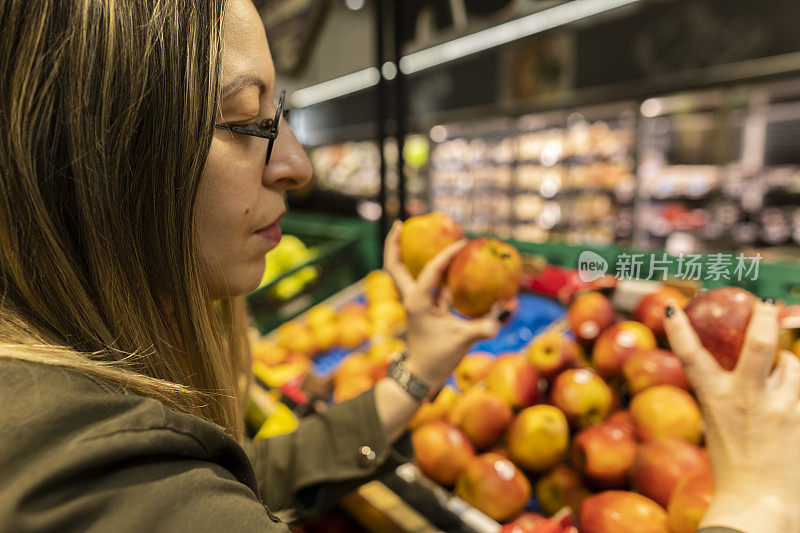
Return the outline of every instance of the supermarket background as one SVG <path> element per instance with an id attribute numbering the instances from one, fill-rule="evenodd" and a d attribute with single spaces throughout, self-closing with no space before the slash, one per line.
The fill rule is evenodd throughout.
<path id="1" fill-rule="evenodd" d="M 277 71 L 276 92 L 286 88 L 292 112 L 288 120 L 312 161 L 314 177 L 309 187 L 289 195 L 290 212 L 281 224 L 287 237 L 272 254 L 262 287 L 248 298 L 260 334 L 266 334 L 326 299 L 340 305 L 365 301 L 358 282 L 380 265 L 382 239 L 391 220 L 436 211 L 447 213 L 472 235 L 490 235 L 516 244 L 530 262 L 575 269 L 581 251 L 592 250 L 615 267 L 621 254 L 640 252 L 679 255 L 725 253 L 763 257 L 758 278 L 738 284 L 759 295 L 800 303 L 800 30 L 800 4 L 792 0 L 757 2 L 739 0 L 321 0 L 263 1 L 260 6 Z M 525 315 L 506 329 L 505 345 L 482 347 L 493 353 L 517 349 L 562 312 L 539 302 L 542 316 Z M 314 361 L 317 372 L 330 372 L 351 349 L 336 348 Z M 718 278 L 705 286 L 730 284 Z"/>

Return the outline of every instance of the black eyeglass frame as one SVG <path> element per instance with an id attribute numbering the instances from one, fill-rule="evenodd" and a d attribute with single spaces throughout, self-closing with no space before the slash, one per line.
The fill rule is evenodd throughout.
<path id="1" fill-rule="evenodd" d="M 227 130 L 234 133 L 268 139 L 269 141 L 265 161 L 265 166 L 269 164 L 270 159 L 274 143 L 278 135 L 278 131 L 282 118 L 288 116 L 290 109 L 284 109 L 285 105 L 286 90 L 282 90 L 274 118 L 265 119 L 259 124 L 244 125 L 229 125 L 217 124 L 216 128 Z M 251 128 L 255 125 L 257 129 Z"/>

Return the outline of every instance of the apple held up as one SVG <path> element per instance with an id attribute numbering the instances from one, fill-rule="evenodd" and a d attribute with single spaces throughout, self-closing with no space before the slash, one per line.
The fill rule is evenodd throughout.
<path id="1" fill-rule="evenodd" d="M 464 238 L 464 232 L 458 224 L 446 215 L 438 212 L 412 217 L 404 222 L 400 238 L 401 258 L 413 277 L 417 277 L 426 263 L 451 244 Z"/>
<path id="2" fill-rule="evenodd" d="M 694 298 L 685 309 L 688 318 L 702 344 L 725 370 L 733 370 L 737 363 L 754 305 L 758 299 L 751 293 L 738 287 L 720 287 L 708 291 Z"/>
<path id="3" fill-rule="evenodd" d="M 457 481 L 454 493 L 468 503 L 495 520 L 501 522 L 508 521 L 523 511 L 531 494 L 531 486 L 527 478 L 511 461 L 504 457 L 493 453 L 486 453 L 472 459 Z"/>
<path id="4" fill-rule="evenodd" d="M 468 317 L 477 317 L 487 314 L 497 301 L 511 301 L 518 293 L 522 270 L 522 263 L 520 254 L 513 246 L 493 238 L 478 238 L 470 241 L 457 253 L 448 267 L 446 284 L 452 298 L 453 307 L 460 313 Z"/>
<path id="5" fill-rule="evenodd" d="M 642 495 L 625 491 L 605 491 L 589 497 L 582 503 L 579 515 L 579 533 L 669 533 L 666 511 L 654 501 Z"/>
<path id="6" fill-rule="evenodd" d="M 452 487 L 458 478 L 465 470 L 475 454 L 473 447 L 467 438 L 459 429 L 444 421 L 436 421 L 420 426 L 412 432 L 411 439 L 416 462 L 424 474 L 435 481 L 445 486 Z"/>

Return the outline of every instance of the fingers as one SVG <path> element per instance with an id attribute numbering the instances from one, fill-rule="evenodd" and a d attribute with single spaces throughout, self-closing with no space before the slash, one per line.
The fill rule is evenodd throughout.
<path id="1" fill-rule="evenodd" d="M 418 289 L 426 294 L 429 294 L 438 287 L 444 272 L 452 259 L 463 247 L 467 241 L 463 239 L 450 245 L 425 264 L 417 279 Z"/>
<path id="2" fill-rule="evenodd" d="M 777 366 L 767 380 L 767 393 L 769 398 L 774 401 L 778 402 L 778 405 L 786 406 L 797 405 L 800 392 L 800 362 L 795 355 L 785 350 L 780 353 Z"/>
<path id="3" fill-rule="evenodd" d="M 466 330 L 466 335 L 471 342 L 496 336 L 500 330 L 503 324 L 501 317 L 507 313 L 506 302 L 496 302 L 488 313 L 476 319 L 459 319 Z"/>
<path id="4" fill-rule="evenodd" d="M 393 278 L 399 290 L 404 297 L 409 294 L 414 285 L 414 280 L 407 268 L 403 262 L 401 256 L 399 240 L 403 225 L 401 221 L 395 221 L 390 230 L 385 241 L 384 252 L 384 267 Z"/>
<path id="5" fill-rule="evenodd" d="M 663 320 L 670 346 L 683 365 L 688 378 L 696 390 L 701 390 L 705 384 L 724 371 L 706 349 L 702 345 L 683 310 L 673 307 L 674 315 Z"/>
<path id="6" fill-rule="evenodd" d="M 768 376 L 779 344 L 779 329 L 777 307 L 766 303 L 757 302 L 754 306 L 738 363 L 734 371 L 738 375 L 744 379 L 747 383 L 763 387 Z"/>

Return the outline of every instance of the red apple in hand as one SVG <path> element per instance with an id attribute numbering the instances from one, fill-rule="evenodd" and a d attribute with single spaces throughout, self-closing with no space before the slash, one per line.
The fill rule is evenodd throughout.
<path id="1" fill-rule="evenodd" d="M 637 444 L 633 436 L 618 427 L 604 424 L 581 430 L 574 438 L 571 456 L 573 465 L 581 472 L 592 488 L 610 489 L 614 488 L 619 489 L 628 487 L 628 478 L 633 465 L 637 450 Z"/>
<path id="2" fill-rule="evenodd" d="M 753 294 L 743 289 L 732 287 L 719 287 L 711 290 L 693 299 L 686 308 L 686 313 L 702 344 L 715 358 L 724 369 L 731 370 L 735 368 L 743 343 L 754 305 L 758 300 Z"/>
<path id="3" fill-rule="evenodd" d="M 664 384 L 669 384 L 690 391 L 690 386 L 680 361 L 672 352 L 658 349 L 633 353 L 623 366 L 623 373 L 629 388 L 634 394 L 652 386 Z"/>
<path id="4" fill-rule="evenodd" d="M 589 369 L 570 369 L 563 372 L 556 377 L 551 390 L 551 400 L 554 405 L 563 411 L 572 426 L 579 429 L 598 424 L 608 418 L 613 406 L 613 393 L 607 384 L 593 371 Z"/>
<path id="5" fill-rule="evenodd" d="M 540 376 L 550 381 L 564 369 L 584 366 L 584 355 L 583 350 L 577 342 L 557 331 L 550 331 L 538 336 L 531 342 L 526 350 L 527 359 L 537 371 Z"/>
<path id="6" fill-rule="evenodd" d="M 713 479 L 711 473 L 705 470 L 700 470 L 684 478 L 674 489 L 667 508 L 669 525 L 671 533 L 695 533 L 703 516 L 710 505 L 713 494 Z"/>
<path id="7" fill-rule="evenodd" d="M 460 226 L 446 215 L 436 212 L 430 214 L 412 217 L 405 221 L 400 236 L 400 246 L 402 260 L 412 275 L 416 278 L 426 263 L 451 244 L 463 238 L 464 234 Z"/>
<path id="8" fill-rule="evenodd" d="M 513 246 L 493 238 L 479 238 L 471 241 L 460 250 L 450 263 L 447 273 L 447 286 L 452 296 L 453 307 L 462 314 L 469 317 L 479 317 L 489 312 L 495 302 L 511 300 L 518 293 L 522 270 L 521 256 Z"/>
<path id="9" fill-rule="evenodd" d="M 538 395 L 538 376 L 536 371 L 524 357 L 517 355 L 506 355 L 496 359 L 489 369 L 485 379 L 486 386 L 491 392 L 504 399 L 515 408 L 523 408 L 534 404 Z"/>
<path id="10" fill-rule="evenodd" d="M 664 507 L 668 504 L 675 488 L 684 478 L 698 471 L 702 471 L 710 475 L 711 468 L 707 452 L 698 446 L 681 439 L 671 438 L 664 438 L 641 444 L 637 452 L 633 468 L 633 479 L 636 489 L 642 494 L 652 499 Z"/>
<path id="11" fill-rule="evenodd" d="M 577 339 L 584 343 L 589 343 L 595 340 L 599 334 L 613 323 L 615 319 L 613 307 L 605 296 L 597 292 L 589 292 L 579 296 L 571 303 L 568 313 L 569 324 Z"/>
<path id="12" fill-rule="evenodd" d="M 483 449 L 488 447 L 497 442 L 511 422 L 512 410 L 507 402 L 491 392 L 482 387 L 473 387 L 460 395 L 448 414 L 448 421 L 463 431 L 476 448 Z"/>
<path id="13" fill-rule="evenodd" d="M 702 418 L 698 405 L 692 396 L 684 390 L 670 385 L 659 385 L 649 388 L 635 395 L 629 408 L 635 424 L 638 437 L 644 440 L 653 440 L 663 437 L 678 437 L 698 445 L 702 438 Z"/>
<path id="14" fill-rule="evenodd" d="M 620 491 L 605 491 L 587 498 L 582 504 L 579 515 L 579 533 L 669 533 L 666 511 L 656 503 L 648 498 L 636 493 Z"/>
<path id="15" fill-rule="evenodd" d="M 499 455 L 491 453 L 487 453 L 473 458 L 466 469 L 459 478 L 454 491 L 456 495 L 497 521 L 503 522 L 515 517 L 524 509 L 531 494 L 531 486 L 524 474 L 509 460 Z"/>
<path id="16" fill-rule="evenodd" d="M 658 337 L 665 337 L 665 332 L 663 323 L 665 315 L 665 309 L 667 305 L 677 308 L 684 308 L 690 299 L 680 291 L 672 287 L 665 286 L 641 299 L 633 314 L 633 319 L 646 325 Z"/>
<path id="17" fill-rule="evenodd" d="M 613 325 L 602 332 L 595 343 L 592 354 L 592 360 L 599 374 L 605 377 L 613 377 L 621 374 L 623 366 L 627 359 L 636 352 L 655 349 L 657 345 L 654 335 L 645 325 L 634 321 L 625 321 Z"/>
<path id="18" fill-rule="evenodd" d="M 452 486 L 465 469 L 474 455 L 474 450 L 471 444 L 464 434 L 457 428 L 443 421 L 438 421 L 423 425 L 412 432 L 411 438 L 417 464 L 425 475 L 445 486 Z"/>

